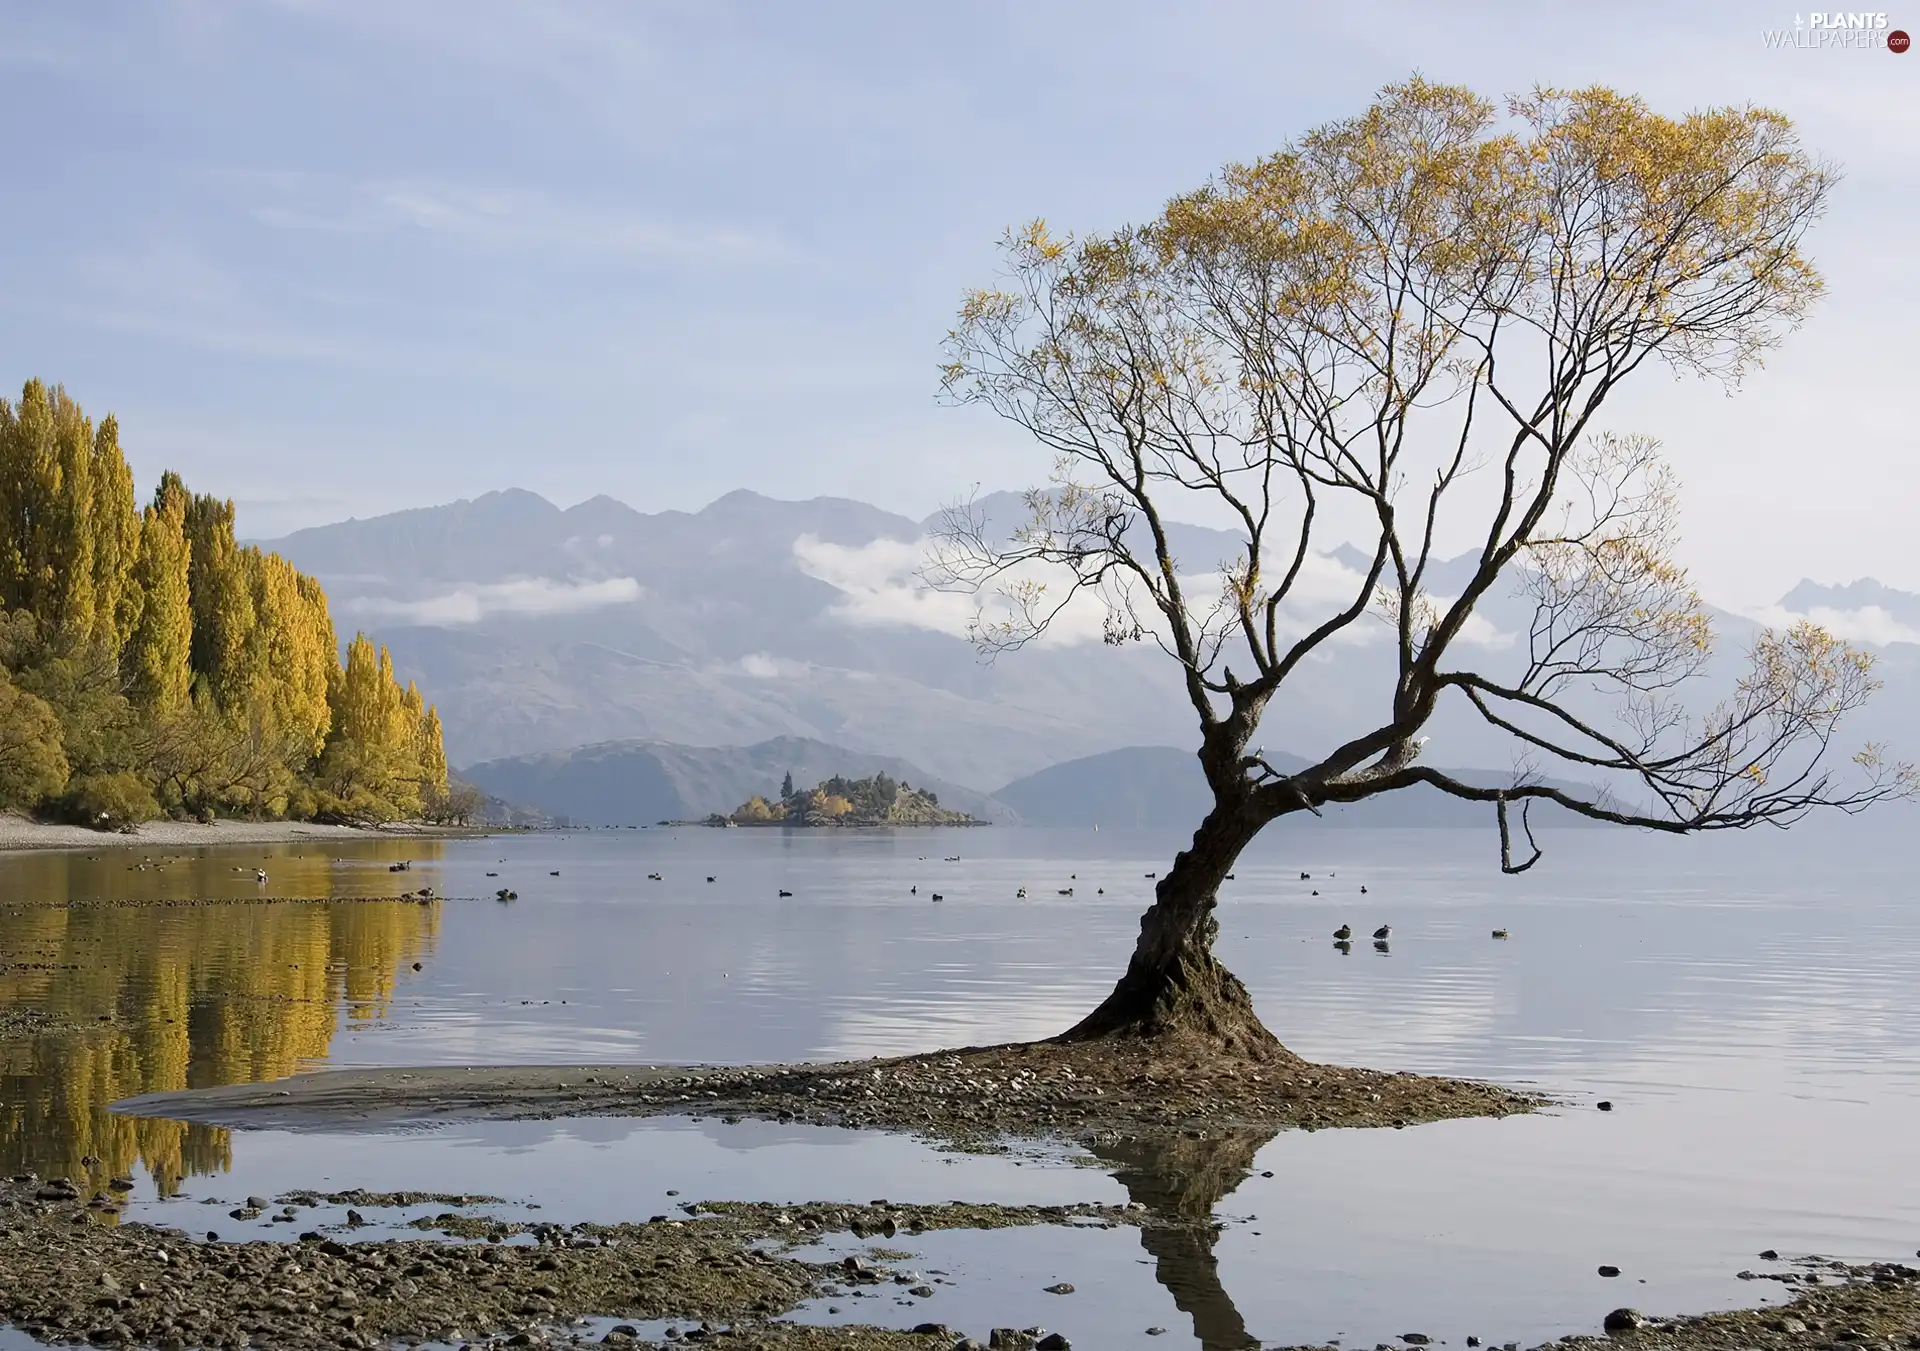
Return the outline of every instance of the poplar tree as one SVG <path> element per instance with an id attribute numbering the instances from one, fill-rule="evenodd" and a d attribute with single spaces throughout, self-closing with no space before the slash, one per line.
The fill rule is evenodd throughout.
<path id="1" fill-rule="evenodd" d="M 119 444 L 117 419 L 110 415 L 101 421 L 92 440 L 91 507 L 94 618 L 90 637 L 96 645 L 117 659 L 132 634 L 140 613 L 142 596 L 133 583 L 133 572 L 139 556 L 142 528 L 132 474 Z"/>
<path id="2" fill-rule="evenodd" d="M 421 723 L 416 738 L 416 754 L 418 762 L 423 803 L 427 805 L 444 804 L 450 795 L 449 769 L 443 745 L 442 726 L 436 708 L 429 706 Z"/>
<path id="3" fill-rule="evenodd" d="M 247 706 L 273 733 L 294 739 L 308 760 L 322 751 L 332 715 L 328 700 L 328 674 L 338 663 L 331 624 L 326 620 L 324 604 L 316 611 L 298 573 L 284 558 L 249 547 L 240 553 L 240 565 L 250 587 L 254 622 L 247 638 L 244 658 Z"/>
<path id="4" fill-rule="evenodd" d="M 247 663 L 249 638 L 256 624 L 253 593 L 235 536 L 233 502 L 202 494 L 188 498 L 183 524 L 189 548 L 189 596 L 192 619 L 191 664 L 195 676 L 205 681 L 219 708 L 228 712 L 245 709 L 254 690 Z"/>
<path id="5" fill-rule="evenodd" d="M 36 615 L 46 635 L 67 643 L 88 637 L 93 621 L 92 430 L 77 405 L 61 391 L 34 380 L 25 384 L 17 409 L 0 401 L 0 512 L 4 512 L 5 547 L 0 550 L 0 602 Z"/>
<path id="6" fill-rule="evenodd" d="M 143 513 L 139 554 L 132 579 L 143 599 L 142 610 L 126 650 L 126 675 L 135 704 L 149 716 L 162 717 L 176 713 L 186 705 L 191 686 L 192 615 L 189 597 L 189 547 L 184 530 L 188 496 L 177 474 L 165 473 L 153 503 Z"/>
<path id="7" fill-rule="evenodd" d="M 48 571 L 46 609 L 52 631 L 64 648 L 90 640 L 95 616 L 94 576 L 95 534 L 93 515 L 93 429 L 75 402 L 57 387 L 51 394 L 53 443 L 51 447 L 53 468 L 44 554 Z"/>

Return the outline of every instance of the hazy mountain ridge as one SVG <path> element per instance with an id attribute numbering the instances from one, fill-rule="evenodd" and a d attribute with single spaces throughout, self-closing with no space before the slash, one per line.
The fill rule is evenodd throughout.
<path id="1" fill-rule="evenodd" d="M 775 737 L 752 745 L 690 746 L 657 741 L 622 740 L 484 762 L 460 770 L 460 776 L 489 795 L 544 817 L 582 825 L 652 825 L 662 821 L 689 821 L 731 811 L 751 796 L 775 796 L 786 773 L 804 787 L 836 775 L 862 778 L 879 772 L 937 795 L 940 805 L 996 824 L 1120 830 L 1190 828 L 1205 815 L 1211 801 L 1195 753 L 1173 746 L 1135 746 L 1059 763 L 988 793 L 937 778 L 899 757 L 869 755 L 809 738 Z M 1351 806 L 1326 806 L 1321 816 L 1290 817 L 1289 828 L 1384 827 L 1492 827 L 1492 808 L 1446 797 L 1434 790 L 1417 787 Z M 1537 805 L 1535 824 L 1585 824 L 1552 804 Z M 1493 770 L 1452 771 L 1466 782 L 1493 784 L 1505 779 Z M 1267 758 L 1280 769 L 1306 768 L 1306 760 L 1274 752 Z M 1592 788 L 1562 781 L 1557 785 L 1588 797 Z"/>
<path id="2" fill-rule="evenodd" d="M 1001 787 L 992 796 L 1019 814 L 1024 825 L 1132 829 L 1197 824 L 1213 803 L 1195 753 L 1173 747 L 1135 746 L 1059 764 Z M 1288 828 L 1335 827 L 1493 827 L 1493 809 L 1419 786 L 1353 804 L 1324 806 L 1320 817 L 1300 813 L 1287 819 Z M 1534 807 L 1531 820 L 1538 825 L 1586 825 L 1588 821 L 1545 801 Z M 1495 786 L 1508 778 L 1488 770 L 1452 770 L 1454 776 L 1469 784 Z M 1289 774 L 1310 765 L 1297 756 L 1269 752 L 1265 758 L 1278 769 Z M 1595 795 L 1592 787 L 1560 780 L 1543 781 L 1589 799 Z"/>
<path id="3" fill-rule="evenodd" d="M 1191 743 L 1194 718 L 1171 662 L 1150 644 L 1043 643 L 986 663 L 963 638 L 964 604 L 916 591 L 911 571 L 932 525 L 845 498 L 785 502 L 738 490 L 695 512 L 644 512 L 605 496 L 564 508 L 519 490 L 300 531 L 273 546 L 327 584 L 343 632 L 362 625 L 392 647 L 401 675 L 417 679 L 440 708 L 455 764 L 635 737 L 678 745 L 749 745 L 784 734 L 908 761 L 953 783 L 999 783 L 1117 746 Z M 1340 730 L 1377 715 L 1392 691 L 1391 651 L 1362 624 L 1362 642 L 1333 644 L 1304 665 L 1261 729 L 1265 740 L 1313 754 Z M 1866 579 L 1841 588 L 1802 582 L 1768 619 L 1811 613 L 1841 632 L 1857 617 L 1867 642 L 1920 622 L 1920 597 Z M 1920 688 L 1917 650 L 1897 643 L 1880 648 L 1886 688 L 1854 733 L 1913 751 L 1911 692 Z M 1500 764 L 1512 749 L 1463 708 L 1445 708 L 1429 729 L 1437 763 Z M 1520 659 L 1531 604 L 1507 594 L 1482 602 L 1477 655 L 1494 664 Z M 1233 532 L 1174 522 L 1168 530 L 1184 569 L 1204 574 L 1238 546 Z M 1714 668 L 1724 687 L 1759 622 L 1716 610 L 1723 651 Z M 1326 594 L 1354 584 L 1371 560 L 1346 544 L 1319 557 Z M 1008 532 L 1026 511 L 1020 494 L 993 493 L 976 502 L 993 535 Z M 1436 560 L 1430 576 L 1437 595 L 1458 589 L 1473 560 Z"/>

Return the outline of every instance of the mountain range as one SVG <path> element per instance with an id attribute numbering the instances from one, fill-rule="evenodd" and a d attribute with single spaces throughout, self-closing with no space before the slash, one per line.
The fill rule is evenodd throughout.
<path id="1" fill-rule="evenodd" d="M 928 592 L 915 579 L 931 525 L 847 498 L 784 502 L 739 490 L 696 512 L 643 512 L 603 496 L 563 509 L 528 491 L 504 491 L 454 503 L 302 530 L 270 545 L 325 584 L 342 632 L 364 628 L 391 648 L 400 674 L 416 680 L 440 709 L 450 759 L 459 766 L 619 741 L 685 747 L 749 747 L 788 737 L 915 765 L 931 784 L 1003 786 L 1057 764 L 1126 746 L 1194 744 L 1193 718 L 1170 660 L 1149 642 L 1110 648 L 1089 623 L 987 662 L 965 640 L 970 601 Z M 1884 740 L 1911 751 L 1920 678 L 1920 598 L 1867 579 L 1842 588 L 1802 582 L 1767 617 L 1808 614 L 1873 646 L 1886 687 L 1848 738 Z M 1302 666 L 1261 727 L 1265 740 L 1309 756 L 1386 705 L 1393 674 L 1384 632 L 1358 629 L 1354 641 L 1324 651 Z M 1457 708 L 1430 725 L 1434 763 L 1504 767 L 1512 757 L 1506 741 Z M 1465 639 L 1494 667 L 1520 650 L 1532 606 L 1520 596 L 1489 596 Z M 1313 558 L 1301 585 L 1309 601 L 1344 594 L 1366 561 L 1345 545 Z M 1232 532 L 1176 524 L 1172 544 L 1185 567 L 1202 574 L 1238 548 Z M 1759 627 L 1754 618 L 1714 612 L 1723 647 L 1737 652 Z M 979 503 L 993 530 L 1004 532 L 1020 508 L 1017 495 L 1000 493 Z M 1431 589 L 1445 596 L 1471 568 L 1465 557 L 1436 564 Z"/>
<path id="2" fill-rule="evenodd" d="M 837 774 L 858 778 L 881 772 L 936 794 L 941 805 L 995 824 L 1132 830 L 1196 825 L 1210 807 L 1210 795 L 1194 753 L 1171 746 L 1128 747 L 1057 764 L 986 794 L 937 779 L 905 760 L 864 754 L 806 738 L 780 737 L 750 746 L 692 747 L 645 741 L 620 741 L 494 760 L 467 767 L 462 776 L 491 797 L 576 826 L 629 826 L 701 819 L 733 810 L 752 795 L 773 796 L 787 773 L 803 788 Z M 1295 825 L 1425 827 L 1490 826 L 1491 809 L 1420 787 L 1355 804 L 1326 807 L 1318 821 L 1301 815 Z M 1585 824 L 1549 803 L 1534 815 L 1537 824 Z M 1274 753 L 1266 758 L 1282 771 L 1307 767 L 1298 757 Z M 1454 771 L 1469 782 L 1497 780 L 1491 771 Z M 1581 784 L 1558 785 L 1581 793 Z"/>

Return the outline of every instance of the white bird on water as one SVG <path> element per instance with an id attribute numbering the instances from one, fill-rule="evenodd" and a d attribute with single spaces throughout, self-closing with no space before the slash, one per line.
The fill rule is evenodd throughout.
<path id="1" fill-rule="evenodd" d="M 262 868 L 255 868 L 256 883 L 261 884 L 265 884 L 268 880 L 268 873 Z"/>

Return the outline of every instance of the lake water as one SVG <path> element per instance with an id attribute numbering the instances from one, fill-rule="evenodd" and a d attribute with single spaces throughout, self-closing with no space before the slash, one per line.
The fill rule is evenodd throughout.
<path id="1" fill-rule="evenodd" d="M 369 1136 L 240 1132 L 113 1116 L 106 1105 L 135 1092 L 283 1076 L 316 1065 L 761 1061 L 862 1056 L 1045 1035 L 1067 1025 L 1110 987 L 1177 837 L 1020 830 L 881 833 L 662 830 L 234 850 L 171 858 L 127 852 L 0 856 L 0 1005 L 48 1009 L 85 1027 L 0 1050 L 0 1168 L 75 1175 L 137 1172 L 137 1217 L 255 1236 L 194 1202 L 312 1187 L 488 1192 L 551 1220 L 642 1219 L 680 1198 L 1123 1201 L 1220 1220 L 1220 1230 L 1007 1230 L 914 1238 L 915 1265 L 946 1275 L 933 1300 L 843 1299 L 804 1312 L 819 1321 L 945 1322 L 968 1331 L 1041 1322 L 1088 1346 L 1232 1346 L 1329 1340 L 1368 1345 L 1408 1332 L 1529 1342 L 1597 1327 L 1610 1307 L 1683 1312 L 1777 1298 L 1777 1286 L 1734 1279 L 1762 1248 L 1886 1260 L 1920 1249 L 1920 920 L 1903 817 L 1689 842 L 1596 830 L 1555 832 L 1534 872 L 1506 879 L 1477 831 L 1273 830 L 1254 847 L 1223 892 L 1221 951 L 1286 1044 L 1312 1058 L 1538 1085 L 1567 1103 L 1538 1117 L 1211 1141 L 1180 1157 L 1119 1143 L 1098 1161 L 945 1155 L 905 1139 L 746 1122 L 597 1120 L 473 1125 Z M 1394 926 L 1390 951 L 1336 952 L 1328 936 L 1339 923 Z M 341 901 L 424 885 L 450 898 L 430 904 Z M 227 905 L 110 906 L 130 898 L 235 898 Z M 270 871 L 266 891 L 311 902 L 260 905 L 253 867 Z"/>

